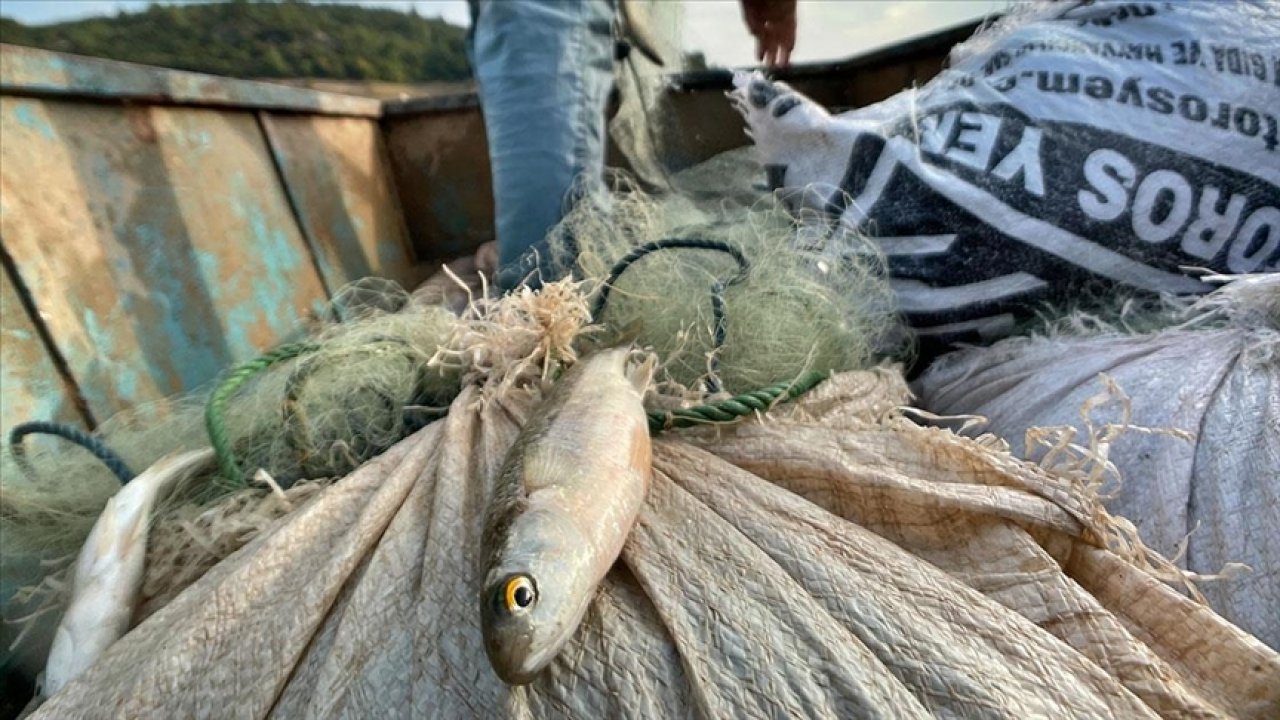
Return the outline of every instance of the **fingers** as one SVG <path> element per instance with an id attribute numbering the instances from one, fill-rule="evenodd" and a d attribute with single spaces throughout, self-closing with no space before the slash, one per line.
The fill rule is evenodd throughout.
<path id="1" fill-rule="evenodd" d="M 743 15 L 749 31 L 756 39 L 756 59 L 771 68 L 788 67 L 796 38 L 796 23 L 795 0 L 742 0 Z"/>
<path id="2" fill-rule="evenodd" d="M 770 68 L 783 68 L 788 67 L 795 42 L 795 33 L 794 26 L 781 28 L 770 26 L 762 36 L 757 38 L 757 58 Z"/>
<path id="3" fill-rule="evenodd" d="M 775 55 L 776 65 L 780 67 L 789 67 L 791 55 L 796 41 L 796 19 L 794 13 L 789 16 L 789 18 L 778 26 L 776 35 L 777 41 L 777 51 Z"/>

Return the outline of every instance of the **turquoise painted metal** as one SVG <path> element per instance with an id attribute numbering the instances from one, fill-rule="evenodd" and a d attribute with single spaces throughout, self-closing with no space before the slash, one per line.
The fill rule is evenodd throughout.
<path id="1" fill-rule="evenodd" d="M 27 419 L 38 418 L 84 425 L 87 420 L 78 408 L 73 394 L 58 372 L 33 320 L 23 305 L 8 272 L 0 272 L 0 387 L 3 391 L 0 395 L 0 437 L 6 437 L 13 426 Z"/>
<path id="2" fill-rule="evenodd" d="M 291 338 L 325 305 L 331 289 L 370 272 L 405 278 L 414 273 L 395 193 L 381 157 L 376 101 L 0 46 L 0 136 L 0 243 L 11 260 L 4 295 L 3 429 L 32 418 L 72 421 L 89 428 L 117 412 L 209 384 L 221 370 Z M 273 124 L 280 147 L 272 147 L 263 107 L 291 111 Z"/>
<path id="3" fill-rule="evenodd" d="M 259 114 L 270 147 L 301 228 L 315 256 L 325 284 L 331 292 L 345 284 L 370 275 L 390 278 L 410 288 L 422 279 L 415 264 L 380 128 L 365 119 L 291 114 L 263 113 Z"/>
<path id="4" fill-rule="evenodd" d="M 224 366 L 259 353 L 294 332 L 309 309 L 325 301 L 325 294 L 274 168 L 268 149 L 252 113 L 186 108 L 93 105 L 60 100 L 0 97 L 0 130 L 7 139 L 0 150 L 0 238 L 93 415 L 100 420 L 126 408 L 194 388 L 211 381 Z"/>

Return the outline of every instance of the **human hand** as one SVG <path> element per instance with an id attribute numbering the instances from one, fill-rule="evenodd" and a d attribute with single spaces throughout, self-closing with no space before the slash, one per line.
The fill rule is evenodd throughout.
<path id="1" fill-rule="evenodd" d="M 796 30 L 796 0 L 741 0 L 744 18 L 748 28 L 757 41 L 756 57 L 770 67 L 788 67 L 790 60 L 790 56 L 795 44 Z"/>

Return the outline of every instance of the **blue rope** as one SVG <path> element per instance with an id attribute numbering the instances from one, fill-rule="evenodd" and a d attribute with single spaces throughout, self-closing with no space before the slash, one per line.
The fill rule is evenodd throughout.
<path id="1" fill-rule="evenodd" d="M 711 299 L 713 318 L 713 349 L 708 364 L 709 376 L 706 383 L 708 393 L 718 393 L 721 388 L 718 376 L 719 360 L 718 355 L 726 340 L 727 332 L 726 309 L 723 293 L 726 288 L 745 279 L 750 271 L 750 263 L 740 249 L 722 241 L 697 238 L 667 238 L 649 242 L 634 249 L 615 264 L 597 296 L 591 312 L 593 320 L 598 321 L 607 304 L 613 286 L 631 265 L 653 252 L 669 249 L 689 249 L 712 250 L 728 254 L 738 263 L 739 272 L 731 278 L 714 282 L 711 289 Z"/>
<path id="2" fill-rule="evenodd" d="M 73 426 L 47 421 L 31 421 L 15 426 L 10 432 L 9 443 L 16 458 L 30 471 L 25 461 L 25 453 L 22 443 L 23 438 L 30 434 L 45 434 L 58 436 L 82 447 L 89 451 L 109 468 L 124 485 L 136 476 L 122 459 L 101 440 Z"/>

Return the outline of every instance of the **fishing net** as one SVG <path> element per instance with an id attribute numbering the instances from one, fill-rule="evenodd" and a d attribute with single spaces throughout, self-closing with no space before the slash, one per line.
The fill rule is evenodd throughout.
<path id="1" fill-rule="evenodd" d="M 799 223 L 747 180 L 756 176 L 744 163 L 748 158 L 738 150 L 677 176 L 679 192 L 655 198 L 633 190 L 615 194 L 605 202 L 580 202 L 551 234 L 551 265 L 572 268 L 591 293 L 607 283 L 607 305 L 596 298 L 603 339 L 629 339 L 658 352 L 666 378 L 682 387 L 710 387 L 736 393 L 788 380 L 806 370 L 826 372 L 863 368 L 885 356 L 906 353 L 894 317 L 893 297 L 874 246 L 863 240 L 862 252 L 839 258 L 791 247 Z M 636 248 L 654 248 L 640 257 Z"/>
<path id="2" fill-rule="evenodd" d="M 340 290 L 331 304 L 331 320 L 315 328 L 301 345 L 310 348 L 275 366 L 265 365 L 230 396 L 223 411 L 229 446 L 244 474 L 263 467 L 285 488 L 300 478 L 341 476 L 439 414 L 457 390 L 458 376 L 427 371 L 425 365 L 452 325 L 453 315 L 437 307 L 409 303 L 409 294 L 389 280 L 369 279 Z M 120 484 L 107 467 L 87 452 L 59 441 L 38 441 L 35 447 L 19 453 L 7 446 L 0 455 L 4 488 L 0 511 L 6 530 L 6 553 L 37 553 L 48 556 L 75 551 L 105 501 Z M 103 423 L 95 434 L 134 471 L 147 467 L 166 454 L 209 446 L 206 418 L 208 399 L 221 384 L 118 414 Z M 245 484 L 243 478 L 205 477 L 206 484 L 229 491 Z"/>
<path id="3" fill-rule="evenodd" d="M 485 510 L 502 459 L 557 369 L 573 360 L 564 341 L 583 331 L 581 281 L 564 281 L 543 292 L 570 305 L 561 313 L 520 293 L 476 307 L 447 346 L 453 358 L 471 358 L 472 372 L 443 420 L 431 424 L 285 513 L 118 641 L 98 662 L 37 711 L 35 718 L 143 716 L 332 717 L 690 717 L 804 716 L 815 717 L 1273 717 L 1280 706 L 1280 656 L 1187 595 L 1184 575 L 1144 547 L 1130 526 L 1107 512 L 1089 478 L 1108 463 L 1110 436 L 1099 434 L 1033 463 L 1016 459 L 1001 440 L 919 425 L 902 408 L 910 397 L 899 370 L 890 367 L 838 374 L 794 403 L 776 406 L 763 418 L 665 434 L 654 443 L 654 483 L 620 561 L 607 577 L 570 645 L 531 686 L 511 689 L 488 668 L 479 627 L 480 540 Z M 497 321 L 514 323 L 512 335 L 492 332 Z"/>
<path id="4" fill-rule="evenodd" d="M 261 482 L 246 490 L 256 470 L 265 469 L 274 484 L 287 489 L 300 480 L 339 478 L 415 430 L 439 417 L 458 389 L 458 375 L 449 369 L 429 369 L 426 364 L 453 325 L 454 315 L 443 308 L 410 302 L 409 293 L 388 280 L 368 279 L 339 290 L 321 322 L 313 325 L 299 346 L 307 350 L 285 361 L 255 369 L 244 384 L 229 394 L 221 413 L 226 430 L 226 449 L 238 472 L 212 469 L 183 484 L 157 508 L 158 541 L 152 545 L 173 556 L 153 566 L 172 577 L 168 589 L 176 588 L 244 543 L 244 532 L 222 522 L 206 526 L 190 518 L 235 514 L 217 507 L 221 499 L 231 493 L 230 505 L 244 508 L 246 495 L 262 499 L 271 489 Z M 4 526 L 0 555 L 0 600 L 4 606 L 3 662 L 32 669 L 40 666 L 56 611 L 65 597 L 65 571 L 109 497 L 119 488 L 120 480 L 90 452 L 56 438 L 27 438 L 22 453 L 9 446 L 0 451 L 0 522 Z M 104 422 L 94 435 L 136 472 L 168 454 L 210 445 L 206 416 L 210 396 L 227 385 L 222 377 L 210 387 L 121 413 Z M 43 617 L 24 626 L 36 634 L 16 646 L 14 641 L 33 612 Z M 252 504 L 260 518 L 244 520 L 252 527 L 265 527 L 272 514 Z M 167 532 L 179 519 L 190 532 Z"/>

